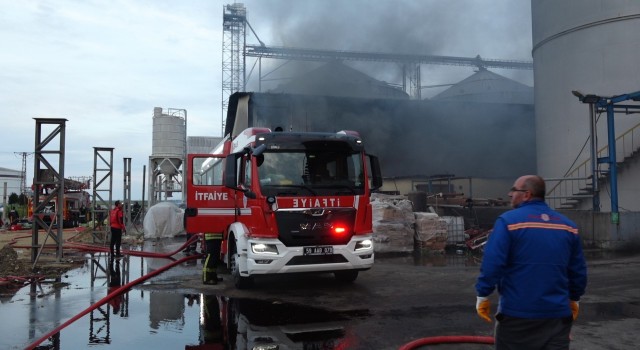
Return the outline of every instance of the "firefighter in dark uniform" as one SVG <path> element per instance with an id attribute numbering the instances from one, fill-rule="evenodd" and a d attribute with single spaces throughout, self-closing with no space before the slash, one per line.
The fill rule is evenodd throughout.
<path id="1" fill-rule="evenodd" d="M 222 233 L 205 233 L 204 236 L 205 240 L 206 256 L 203 268 L 203 284 L 212 284 L 214 285 L 223 280 L 217 276 L 217 268 L 219 261 L 221 249 Z"/>

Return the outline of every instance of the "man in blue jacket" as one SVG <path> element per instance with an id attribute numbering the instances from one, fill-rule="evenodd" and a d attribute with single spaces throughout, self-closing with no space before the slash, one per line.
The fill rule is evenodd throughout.
<path id="1" fill-rule="evenodd" d="M 496 316 L 495 349 L 568 349 L 571 327 L 578 314 L 580 297 L 584 294 L 587 282 L 587 270 L 581 243 L 575 223 L 550 208 L 544 200 L 546 190 L 544 180 L 538 176 L 528 175 L 517 179 L 509 193 L 513 209 L 501 215 L 496 221 L 485 248 L 481 270 L 476 285 L 477 296 L 476 309 L 479 316 L 491 323 L 489 296 L 497 286 L 500 297 Z"/>

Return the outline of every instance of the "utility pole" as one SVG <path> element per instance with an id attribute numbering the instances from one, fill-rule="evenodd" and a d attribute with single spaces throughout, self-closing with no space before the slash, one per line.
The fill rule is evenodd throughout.
<path id="1" fill-rule="evenodd" d="M 26 162 L 27 158 L 34 154 L 32 153 L 34 152 L 14 152 L 16 155 L 22 157 L 21 179 L 20 188 L 20 194 L 24 194 L 27 193 L 26 174 Z"/>

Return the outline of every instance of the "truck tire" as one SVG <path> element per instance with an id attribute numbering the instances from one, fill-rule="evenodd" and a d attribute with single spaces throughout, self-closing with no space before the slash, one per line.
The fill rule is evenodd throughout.
<path id="1" fill-rule="evenodd" d="M 231 274 L 234 284 L 237 289 L 245 289 L 250 288 L 253 284 L 253 277 L 245 277 L 240 275 L 238 263 L 239 255 L 236 247 L 234 243 L 231 251 L 230 260 L 230 266 Z"/>
<path id="2" fill-rule="evenodd" d="M 344 270 L 340 271 L 335 271 L 334 274 L 336 280 L 343 283 L 349 283 L 354 282 L 357 278 L 358 274 L 358 270 Z"/>

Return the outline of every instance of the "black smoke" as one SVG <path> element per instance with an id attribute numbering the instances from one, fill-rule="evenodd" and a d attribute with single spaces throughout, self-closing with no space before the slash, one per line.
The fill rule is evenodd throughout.
<path id="1" fill-rule="evenodd" d="M 383 175 L 387 177 L 446 174 L 461 176 L 495 178 L 511 178 L 528 173 L 534 173 L 536 168 L 536 158 L 534 114 L 532 105 L 484 103 L 461 103 L 388 99 L 372 99 L 289 94 L 253 93 L 250 100 L 250 125 L 296 131 L 317 131 L 336 132 L 342 130 L 354 130 L 360 132 L 368 152 L 380 156 Z"/>

